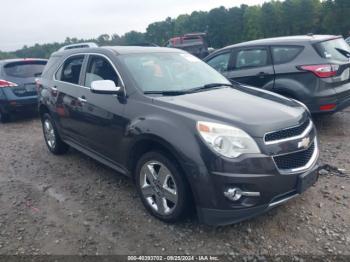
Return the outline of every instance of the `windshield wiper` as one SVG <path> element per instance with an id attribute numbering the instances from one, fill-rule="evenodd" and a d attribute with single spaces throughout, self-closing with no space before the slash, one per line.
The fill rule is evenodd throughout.
<path id="1" fill-rule="evenodd" d="M 155 91 L 144 91 L 144 94 L 158 94 L 167 96 L 171 96 L 182 95 L 197 92 L 204 90 L 226 86 L 233 87 L 233 85 L 229 83 L 211 83 L 199 87 L 183 90 L 173 90 Z"/>
<path id="2" fill-rule="evenodd" d="M 166 95 L 171 96 L 182 95 L 187 93 L 187 91 L 177 90 L 179 91 L 145 91 L 144 94 L 155 94 Z"/>
<path id="3" fill-rule="evenodd" d="M 220 87 L 225 86 L 233 87 L 233 85 L 229 83 L 211 83 L 209 84 L 208 84 L 198 87 L 190 89 L 189 89 L 185 92 L 190 93 L 206 90 Z"/>

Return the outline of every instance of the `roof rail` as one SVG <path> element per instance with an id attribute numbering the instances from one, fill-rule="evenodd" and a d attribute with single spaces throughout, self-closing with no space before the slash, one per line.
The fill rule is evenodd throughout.
<path id="1" fill-rule="evenodd" d="M 96 43 L 92 42 L 81 42 L 83 43 L 78 43 L 67 45 L 64 46 L 59 49 L 58 51 L 68 50 L 72 49 L 83 48 L 91 48 L 98 47 L 98 45 Z"/>

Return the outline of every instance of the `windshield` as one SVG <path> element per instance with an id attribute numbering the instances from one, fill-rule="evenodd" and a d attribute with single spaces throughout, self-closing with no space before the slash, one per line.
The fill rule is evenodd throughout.
<path id="1" fill-rule="evenodd" d="M 320 55 L 324 58 L 328 59 L 332 59 L 342 61 L 349 61 L 350 52 L 350 48 L 343 38 L 336 38 L 338 39 L 334 39 L 322 42 L 316 44 L 316 48 Z"/>
<path id="2" fill-rule="evenodd" d="M 214 83 L 231 84 L 227 79 L 205 63 L 190 54 L 184 53 L 148 53 L 146 54 L 130 54 L 120 56 L 125 65 L 140 89 L 144 92 L 161 92 L 184 91 L 203 86 Z"/>

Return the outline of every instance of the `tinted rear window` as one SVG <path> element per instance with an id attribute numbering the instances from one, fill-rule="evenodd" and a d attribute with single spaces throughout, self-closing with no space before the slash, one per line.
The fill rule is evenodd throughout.
<path id="1" fill-rule="evenodd" d="M 339 38 L 337 39 L 333 39 L 326 41 L 318 43 L 315 45 L 316 49 L 320 55 L 322 57 L 328 59 L 344 61 L 349 61 L 350 55 L 350 49 L 349 45 L 345 42 L 343 38 Z"/>
<path id="2" fill-rule="evenodd" d="M 23 61 L 19 62 L 15 62 L 7 64 L 4 67 L 5 74 L 8 76 L 20 78 L 36 77 L 41 75 L 43 71 L 46 64 L 46 61 Z"/>
<path id="3" fill-rule="evenodd" d="M 303 48 L 304 47 L 296 46 L 273 46 L 272 49 L 272 54 L 274 62 L 274 64 L 280 64 L 289 62 L 293 60 L 299 55 Z"/>

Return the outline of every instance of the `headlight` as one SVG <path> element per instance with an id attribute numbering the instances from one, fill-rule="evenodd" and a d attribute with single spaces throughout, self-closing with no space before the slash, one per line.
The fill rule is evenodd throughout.
<path id="1" fill-rule="evenodd" d="M 215 123 L 198 121 L 197 124 L 197 129 L 199 133 L 206 143 L 215 151 L 221 155 L 230 158 L 235 158 L 243 154 L 261 153 L 256 143 L 247 133 L 242 130 L 238 128 L 226 125 Z"/>

